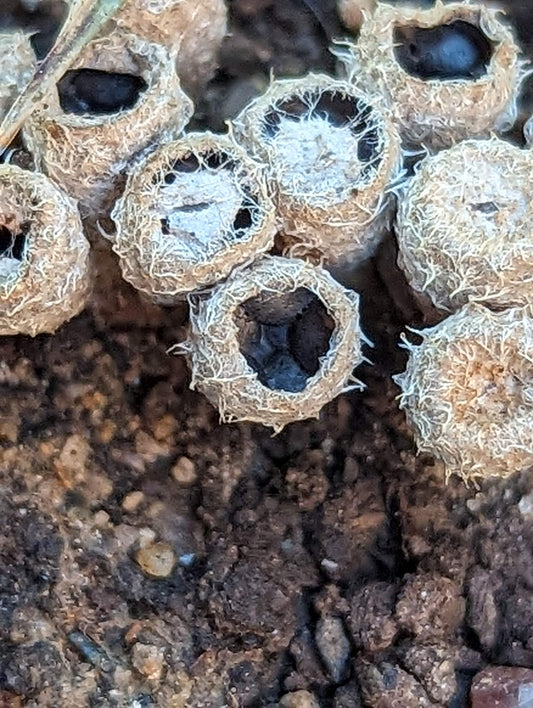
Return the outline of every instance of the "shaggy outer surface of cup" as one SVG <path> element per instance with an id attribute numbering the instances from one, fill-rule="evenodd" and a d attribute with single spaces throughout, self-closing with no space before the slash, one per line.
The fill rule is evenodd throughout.
<path id="1" fill-rule="evenodd" d="M 316 255 L 328 263 L 356 263 L 370 257 L 389 226 L 392 209 L 392 196 L 387 193 L 388 188 L 399 175 L 401 167 L 401 148 L 396 130 L 377 98 L 371 98 L 352 85 L 324 75 L 309 75 L 303 78 L 274 81 L 267 92 L 250 103 L 234 122 L 236 139 L 265 164 L 269 182 L 276 203 L 284 253 L 293 256 Z"/>
<path id="2" fill-rule="evenodd" d="M 107 213 L 116 198 L 123 172 L 131 162 L 156 141 L 171 140 L 179 135 L 192 115 L 192 103 L 181 89 L 172 58 L 166 48 L 130 34 L 115 32 L 112 36 L 101 38 L 89 43 L 71 69 L 87 69 L 131 75 L 141 78 L 146 86 L 139 94 L 133 107 L 111 114 L 66 112 L 61 106 L 58 91 L 51 92 L 46 105 L 36 110 L 25 124 L 23 135 L 27 147 L 34 155 L 38 167 L 54 180 L 69 194 L 79 200 L 82 217 Z"/>
<path id="3" fill-rule="evenodd" d="M 402 390 L 400 405 L 406 412 L 408 422 L 414 431 L 418 449 L 430 453 L 444 462 L 447 475 L 455 473 L 467 480 L 478 477 L 507 476 L 533 465 L 533 321 L 531 308 L 514 308 L 496 314 L 479 304 L 469 304 L 437 326 L 418 333 L 424 338 L 419 346 L 405 342 L 410 354 L 406 371 L 394 379 Z"/>
<path id="4" fill-rule="evenodd" d="M 64 322 L 80 312 L 85 305 L 90 286 L 89 269 L 89 246 L 83 234 L 82 225 L 75 203 L 42 174 L 29 172 L 10 165 L 0 165 L 0 234 L 2 246 L 0 253 L 0 335 L 29 334 L 33 336 L 45 332 L 53 332 Z"/>
<path id="5" fill-rule="evenodd" d="M 219 285 L 206 297 L 192 297 L 191 302 L 191 338 L 184 346 L 190 358 L 192 373 L 191 387 L 202 391 L 219 410 L 223 421 L 252 421 L 271 427 L 278 431 L 291 422 L 317 416 L 323 406 L 345 390 L 362 384 L 352 378 L 353 371 L 362 361 L 361 344 L 362 336 L 359 324 L 359 296 L 338 284 L 327 271 L 303 261 L 277 257 L 267 257 L 247 268 L 233 273 L 227 281 Z M 297 392 L 275 389 L 263 384 L 241 350 L 238 319 L 241 306 L 252 298 L 265 294 L 269 297 L 286 296 L 303 290 L 315 296 L 324 307 L 333 323 L 333 327 L 326 352 L 320 359 L 316 373 L 307 379 L 305 388 Z M 282 312 L 287 313 L 287 306 Z"/>
<path id="6" fill-rule="evenodd" d="M 23 32 L 0 32 L 0 70 L 1 74 L 0 91 L 0 121 L 2 120 L 14 101 L 31 79 L 37 66 L 36 58 L 27 34 Z"/>
<path id="7" fill-rule="evenodd" d="M 228 137 L 204 133 L 193 133 L 177 141 L 162 145 L 133 171 L 129 178 L 123 195 L 111 213 L 118 231 L 113 238 L 113 249 L 119 256 L 123 277 L 135 287 L 157 301 L 168 304 L 184 298 L 189 292 L 212 285 L 228 276 L 232 269 L 263 254 L 273 246 L 275 231 L 274 207 L 267 193 L 265 180 L 259 166 Z"/>
<path id="8" fill-rule="evenodd" d="M 363 22 L 364 15 L 369 14 L 373 11 L 376 5 L 376 0 L 337 0 L 337 9 L 340 17 L 344 25 L 351 31 L 356 32 L 359 30 Z"/>
<path id="9" fill-rule="evenodd" d="M 177 70 L 184 89 L 194 96 L 213 75 L 217 64 L 217 54 L 227 30 L 227 9 L 224 0 L 126 0 L 112 21 L 123 29 L 168 47 L 177 57 Z"/>
<path id="10" fill-rule="evenodd" d="M 398 261 L 416 295 L 430 300 L 432 305 L 446 312 L 455 311 L 469 301 L 480 301 L 496 309 L 533 303 L 533 154 L 496 138 L 466 141 L 424 160 L 407 186 L 399 207 L 396 230 L 399 250 Z"/>
<path id="11" fill-rule="evenodd" d="M 447 147 L 466 138 L 487 136 L 493 131 L 502 131 L 513 125 L 517 115 L 516 102 L 521 81 L 524 75 L 523 64 L 511 30 L 501 22 L 499 10 L 476 4 L 437 2 L 433 8 L 419 9 L 412 6 L 393 6 L 380 2 L 373 14 L 364 21 L 357 43 L 340 53 L 350 80 L 368 90 L 375 90 L 383 94 L 389 103 L 392 115 L 407 143 L 435 148 Z M 480 30 L 492 49 L 490 59 L 482 75 L 471 78 L 441 79 L 416 76 L 404 69 L 397 58 L 395 32 L 399 28 L 433 28 L 447 25 L 457 21 L 467 23 Z M 408 44 L 416 53 L 416 62 L 425 50 Z M 451 49 L 447 58 L 457 56 L 457 52 Z M 432 57 L 432 63 L 441 59 Z"/>

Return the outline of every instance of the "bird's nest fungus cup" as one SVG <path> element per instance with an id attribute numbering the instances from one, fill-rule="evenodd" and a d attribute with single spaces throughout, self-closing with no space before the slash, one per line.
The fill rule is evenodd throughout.
<path id="1" fill-rule="evenodd" d="M 204 133 L 192 133 L 179 140 L 161 146 L 143 162 L 138 165 L 129 177 L 123 194 L 111 214 L 118 230 L 113 237 L 113 249 L 118 255 L 124 279 L 156 301 L 169 304 L 181 299 L 194 290 L 212 285 L 228 276 L 232 269 L 255 258 L 272 247 L 275 234 L 275 219 L 274 206 L 267 193 L 265 180 L 259 166 L 228 137 Z"/>
<path id="2" fill-rule="evenodd" d="M 359 324 L 359 296 L 338 284 L 326 270 L 303 261 L 269 256 L 244 269 L 235 271 L 227 281 L 215 287 L 209 296 L 192 296 L 191 301 L 191 338 L 183 347 L 190 357 L 192 372 L 192 387 L 202 391 L 218 409 L 223 421 L 247 420 L 269 426 L 278 431 L 291 422 L 317 416 L 323 406 L 345 390 L 361 386 L 353 376 L 353 370 L 362 362 L 361 343 L 363 338 Z"/>
<path id="3" fill-rule="evenodd" d="M 399 252 L 398 261 L 423 309 L 426 303 L 445 312 L 455 311 L 469 301 L 480 301 L 494 309 L 525 305 L 533 301 L 533 242 L 531 234 L 533 219 L 533 151 L 522 149 L 496 138 L 485 140 L 468 140 L 424 160 L 407 186 L 399 207 L 396 228 Z"/>
<path id="4" fill-rule="evenodd" d="M 176 57 L 178 74 L 185 90 L 195 96 L 216 69 L 217 54 L 227 30 L 227 8 L 224 0 L 126 0 L 113 19 L 113 23 L 124 30 L 144 37 L 149 40 L 167 46 Z"/>
<path id="5" fill-rule="evenodd" d="M 64 322 L 80 312 L 84 307 L 90 287 L 89 266 L 89 246 L 83 234 L 82 225 L 75 203 L 42 174 L 29 172 L 12 165 L 0 165 L 0 335 L 27 334 L 34 336 L 40 333 L 53 332 Z"/>
<path id="6" fill-rule="evenodd" d="M 380 2 L 374 13 L 366 18 L 357 42 L 341 53 L 350 80 L 370 90 L 374 88 L 385 96 L 404 139 L 409 143 L 426 145 L 433 148 L 442 148 L 469 137 L 487 136 L 492 131 L 504 130 L 514 123 L 517 114 L 516 103 L 519 86 L 524 72 L 512 31 L 500 21 L 499 11 L 482 5 L 463 3 L 444 4 L 438 1 L 431 9 L 420 9 L 413 6 L 393 6 Z"/>
<path id="7" fill-rule="evenodd" d="M 390 218 L 392 197 L 386 191 L 400 170 L 401 152 L 396 129 L 380 106 L 378 99 L 371 99 L 352 85 L 321 75 L 310 75 L 303 78 L 274 81 L 267 92 L 250 103 L 234 122 L 236 138 L 258 159 L 264 163 L 277 208 L 282 247 L 285 253 L 295 256 L 315 254 L 329 263 L 358 262 L 370 256 L 385 232 Z"/>
<path id="8" fill-rule="evenodd" d="M 181 89 L 172 58 L 166 48 L 130 34 L 115 33 L 110 36 L 101 38 L 89 43 L 75 63 L 58 82 L 56 91 L 50 93 L 44 106 L 37 108 L 25 124 L 23 135 L 26 144 L 35 157 L 37 166 L 55 181 L 68 193 L 79 200 L 82 216 L 96 216 L 106 213 L 116 198 L 121 176 L 128 163 L 155 141 L 175 138 L 180 134 L 192 114 L 192 104 Z"/>
<path id="9" fill-rule="evenodd" d="M 32 78 L 37 65 L 35 55 L 28 35 L 20 30 L 13 32 L 0 32 L 0 66 L 2 70 L 2 77 L 0 85 L 0 122 L 19 94 Z"/>
<path id="10" fill-rule="evenodd" d="M 496 475 L 504 477 L 533 466 L 533 320 L 531 308 L 516 308 L 495 313 L 476 303 L 471 303 L 438 325 L 422 332 L 423 342 L 419 345 L 407 344 L 410 354 L 406 372 L 394 378 L 403 390 L 400 402 L 414 431 L 419 450 L 428 452 L 444 462 L 447 475 L 456 473 L 466 479 Z"/>

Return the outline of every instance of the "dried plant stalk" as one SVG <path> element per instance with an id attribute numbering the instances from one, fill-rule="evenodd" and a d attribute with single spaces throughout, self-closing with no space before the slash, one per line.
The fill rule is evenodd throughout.
<path id="1" fill-rule="evenodd" d="M 350 80 L 369 90 L 374 89 L 384 94 L 405 141 L 435 148 L 445 147 L 470 137 L 483 137 L 494 131 L 502 131 L 513 125 L 517 115 L 516 101 L 521 80 L 524 74 L 519 52 L 511 30 L 498 19 L 499 11 L 482 5 L 465 3 L 444 4 L 439 0 L 434 7 L 424 10 L 411 6 L 394 7 L 385 3 L 379 3 L 373 15 L 363 24 L 358 41 L 342 56 Z"/>
<path id="2" fill-rule="evenodd" d="M 193 133 L 177 141 L 162 145 L 135 169 L 129 177 L 123 196 L 117 203 L 112 214 L 118 231 L 113 238 L 113 248 L 119 257 L 123 278 L 158 302 L 169 304 L 181 299 L 194 290 L 212 285 L 229 275 L 232 269 L 255 258 L 272 247 L 275 233 L 274 207 L 267 193 L 265 181 L 259 166 L 229 138 L 208 133 Z"/>
<path id="3" fill-rule="evenodd" d="M 283 245 L 286 253 L 294 257 L 317 253 L 328 263 L 359 262 L 370 256 L 385 232 L 391 215 L 391 198 L 387 193 L 387 188 L 400 170 L 401 152 L 396 130 L 380 107 L 379 103 L 349 84 L 323 75 L 310 75 L 299 79 L 274 81 L 266 93 L 250 103 L 234 122 L 236 137 L 259 159 L 265 163 L 278 212 L 279 227 L 284 237 Z"/>
<path id="4" fill-rule="evenodd" d="M 168 46 L 177 56 L 177 70 L 184 89 L 193 96 L 197 95 L 203 86 L 212 76 L 216 67 L 218 51 L 227 30 L 227 9 L 224 0 L 125 0 L 121 9 L 115 16 L 113 21 L 121 28 L 150 40 Z"/>
<path id="5" fill-rule="evenodd" d="M 90 287 L 89 266 L 89 246 L 83 235 L 82 225 L 75 203 L 42 174 L 28 172 L 13 165 L 0 165 L 0 335 L 24 334 L 35 335 L 45 332 L 53 332 L 64 322 L 79 313 L 84 307 Z"/>
<path id="6" fill-rule="evenodd" d="M 398 263 L 422 304 L 427 299 L 438 309 L 448 312 L 456 310 L 469 301 L 480 301 L 493 308 L 520 306 L 533 302 L 533 241 L 531 237 L 531 225 L 533 221 L 533 154 L 496 138 L 466 141 L 424 160 L 408 185 L 400 205 L 397 219 Z"/>
<path id="7" fill-rule="evenodd" d="M 359 325 L 359 296 L 338 284 L 327 271 L 300 260 L 277 257 L 266 257 L 247 268 L 233 273 L 227 281 L 217 286 L 210 295 L 191 298 L 191 337 L 184 347 L 190 357 L 192 372 L 191 387 L 202 391 L 219 410 L 223 421 L 247 420 L 270 426 L 277 432 L 290 422 L 317 416 L 324 405 L 351 386 L 361 386 L 352 376 L 353 369 L 362 362 L 361 343 L 362 336 Z"/>
<path id="8" fill-rule="evenodd" d="M 0 64 L 2 80 L 0 84 L 0 124 L 17 96 L 30 81 L 35 71 L 36 65 L 36 59 L 28 35 L 21 31 L 0 33 Z"/>
<path id="9" fill-rule="evenodd" d="M 533 466 L 533 314 L 530 308 L 517 308 L 495 313 L 473 302 L 436 326 L 422 332 L 423 342 L 418 346 L 407 344 L 410 354 L 406 372 L 394 378 L 402 390 L 400 405 L 406 411 L 407 419 L 414 431 L 418 450 L 430 453 L 444 462 L 447 476 L 455 473 L 467 480 L 495 475 L 504 477 Z"/>
<path id="10" fill-rule="evenodd" d="M 82 216 L 105 214 L 116 199 L 121 177 L 127 165 L 137 158 L 157 140 L 172 139 L 180 134 L 192 114 L 192 104 L 181 89 L 172 58 L 166 49 L 133 35 L 116 32 L 110 36 L 98 39 L 88 44 L 71 69 L 58 84 L 59 89 L 48 97 L 46 104 L 36 110 L 25 125 L 23 136 L 28 149 L 34 154 L 37 166 L 79 201 Z M 101 90 L 101 81 L 111 82 L 111 89 Z"/>

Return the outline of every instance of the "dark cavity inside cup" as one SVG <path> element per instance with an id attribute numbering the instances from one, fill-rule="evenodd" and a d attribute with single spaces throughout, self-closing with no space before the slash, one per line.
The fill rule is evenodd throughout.
<path id="1" fill-rule="evenodd" d="M 4 225 L 0 225 L 0 258 L 3 257 L 11 258 L 19 261 L 23 260 L 26 244 L 26 234 L 27 230 L 23 227 L 19 233 L 13 234 L 11 230 Z"/>
<path id="2" fill-rule="evenodd" d="M 282 119 L 300 121 L 319 116 L 325 117 L 331 125 L 339 128 L 347 126 L 359 139 L 357 144 L 358 158 L 361 162 L 372 162 L 379 157 L 380 145 L 380 138 L 379 129 L 374 119 L 372 107 L 360 99 L 345 95 L 335 90 L 331 91 L 326 90 L 314 95 L 310 93 L 303 97 L 295 96 L 274 105 L 265 115 L 263 121 L 263 134 L 268 141 L 276 136 L 279 131 Z"/>
<path id="3" fill-rule="evenodd" d="M 204 168 L 215 170 L 224 168 L 235 172 L 238 167 L 234 158 L 223 151 L 210 151 L 200 157 L 192 152 L 184 155 L 174 162 L 170 171 L 165 174 L 163 178 L 164 185 L 173 185 L 178 173 L 193 173 Z M 250 190 L 246 185 L 241 185 L 243 200 L 239 209 L 236 213 L 232 226 L 232 233 L 235 240 L 245 237 L 246 233 L 259 219 L 259 208 Z M 192 205 L 176 207 L 176 211 L 189 212 L 194 211 L 198 212 L 210 205 L 204 202 Z M 161 223 L 162 233 L 166 235 L 171 233 L 170 224 L 168 218 L 162 218 Z M 160 179 L 156 176 L 154 179 L 154 183 Z"/>
<path id="4" fill-rule="evenodd" d="M 449 23 L 429 28 L 413 26 L 397 26 L 394 30 L 395 57 L 400 66 L 410 75 L 425 80 L 475 80 L 485 75 L 493 52 L 493 45 L 478 26 L 463 20 L 457 20 Z"/>
<path id="5" fill-rule="evenodd" d="M 246 301 L 240 306 L 237 318 L 240 349 L 248 364 L 257 374 L 259 381 L 269 389 L 297 393 L 305 389 L 308 379 L 316 373 L 320 366 L 320 358 L 328 352 L 330 345 L 330 339 L 335 326 L 324 305 L 315 294 L 305 288 L 299 288 L 293 292 L 277 296 L 267 292 Z"/>
<path id="6" fill-rule="evenodd" d="M 140 76 L 124 73 L 109 72 L 93 69 L 84 68 L 67 71 L 57 84 L 60 106 L 65 113 L 80 114 L 102 115 L 113 114 L 133 108 L 137 102 L 141 93 L 148 87 L 146 83 Z"/>

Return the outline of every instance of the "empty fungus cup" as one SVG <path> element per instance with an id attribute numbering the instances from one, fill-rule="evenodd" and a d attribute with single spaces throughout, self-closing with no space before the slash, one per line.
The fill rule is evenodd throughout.
<path id="1" fill-rule="evenodd" d="M 79 313 L 85 305 L 90 286 L 89 267 L 89 246 L 84 236 L 81 222 L 75 203 L 42 174 L 29 172 L 12 165 L 0 165 L 0 335 L 52 333 L 67 320 Z"/>
<path id="2" fill-rule="evenodd" d="M 469 301 L 479 301 L 495 309 L 524 305 L 533 302 L 533 241 L 531 237 L 531 225 L 533 221 L 533 152 L 521 149 L 497 138 L 485 140 L 469 140 L 425 159 L 407 186 L 399 207 L 396 229 L 399 251 L 398 262 L 422 307 L 429 300 L 431 305 L 445 312 L 455 311 Z"/>
<path id="3" fill-rule="evenodd" d="M 117 33 L 92 41 L 58 83 L 56 92 L 51 92 L 44 106 L 36 109 L 25 125 L 23 135 L 26 144 L 35 157 L 37 166 L 80 202 L 82 217 L 105 215 L 116 198 L 122 173 L 130 162 L 156 141 L 175 138 L 181 132 L 192 114 L 192 104 L 180 88 L 173 61 L 167 49 L 135 36 Z"/>
<path id="4" fill-rule="evenodd" d="M 428 452 L 444 462 L 447 476 L 455 473 L 467 480 L 477 477 L 508 476 L 533 465 L 533 321 L 531 308 L 517 308 L 495 313 L 476 303 L 471 303 L 436 326 L 418 333 L 424 338 L 418 347 L 405 341 L 410 353 L 406 371 L 394 379 L 401 388 L 400 407 L 405 409 L 408 422 L 413 429 L 419 451 Z"/>
<path id="5" fill-rule="evenodd" d="M 177 69 L 183 88 L 194 97 L 212 76 L 216 68 L 218 51 L 227 30 L 227 9 L 224 0 L 126 0 L 113 18 L 113 22 L 124 30 L 166 46 L 177 56 Z"/>
<path id="6" fill-rule="evenodd" d="M 191 338 L 184 346 L 190 357 L 192 372 L 191 387 L 200 390 L 219 409 L 222 421 L 253 421 L 280 430 L 288 423 L 317 416 L 324 405 L 352 386 L 362 386 L 352 376 L 353 371 L 362 361 L 361 344 L 362 336 L 359 325 L 359 296 L 338 284 L 326 270 L 301 260 L 270 256 L 234 273 L 208 295 L 191 297 Z"/>
<path id="7" fill-rule="evenodd" d="M 374 88 L 385 96 L 403 137 L 408 143 L 436 148 L 446 147 L 467 138 L 488 136 L 492 131 L 503 131 L 514 123 L 517 113 L 516 102 L 523 73 L 518 50 L 511 30 L 498 19 L 499 10 L 476 4 L 437 2 L 432 8 L 424 9 L 379 3 L 375 11 L 363 24 L 358 40 L 343 56 L 350 80 L 370 90 Z"/>
<path id="8" fill-rule="evenodd" d="M 401 152 L 396 130 L 376 100 L 372 100 L 352 85 L 323 75 L 310 75 L 304 78 L 274 81 L 267 92 L 250 103 L 234 122 L 236 138 L 255 156 L 265 164 L 268 178 L 276 204 L 284 251 L 291 256 L 317 254 L 329 264 L 344 263 L 356 264 L 371 255 L 387 229 L 391 214 L 392 198 L 386 190 L 400 170 Z"/>
<path id="9" fill-rule="evenodd" d="M 35 55 L 28 35 L 20 30 L 12 32 L 0 32 L 0 74 L 2 78 L 0 85 L 0 123 L 16 99 L 32 78 L 37 66 Z"/>
<path id="10" fill-rule="evenodd" d="M 267 193 L 265 181 L 259 166 L 228 137 L 204 133 L 192 133 L 177 141 L 162 145 L 135 169 L 129 177 L 125 190 L 112 213 L 117 231 L 113 238 L 113 250 L 118 254 L 123 278 L 159 303 L 170 304 L 184 298 L 189 292 L 211 285 L 228 276 L 232 269 L 264 253 L 272 247 L 275 234 L 275 220 L 274 207 Z"/>

